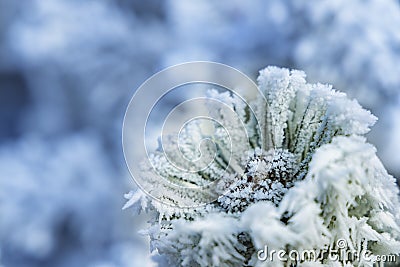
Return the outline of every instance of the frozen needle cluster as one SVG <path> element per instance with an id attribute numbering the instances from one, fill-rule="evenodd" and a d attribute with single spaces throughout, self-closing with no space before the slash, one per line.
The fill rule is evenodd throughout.
<path id="1" fill-rule="evenodd" d="M 199 186 L 214 185 L 213 190 L 187 191 L 163 184 L 163 196 L 157 200 L 148 197 L 141 191 L 131 192 L 126 196 L 129 200 L 125 207 L 132 206 L 154 214 L 150 227 L 144 231 L 151 239 L 151 248 L 164 256 L 170 266 L 289 266 L 293 265 L 322 266 L 343 266 L 339 261 L 323 255 L 323 249 L 338 249 L 338 241 L 345 242 L 344 251 L 368 251 L 376 255 L 398 254 L 400 250 L 400 223 L 398 190 L 393 177 L 388 174 L 376 155 L 376 149 L 363 138 L 377 119 L 373 115 L 343 93 L 335 91 L 330 85 L 306 83 L 304 72 L 273 67 L 269 67 L 261 71 L 258 79 L 260 95 L 251 99 L 246 99 L 246 104 L 233 93 L 211 90 L 208 96 L 222 101 L 237 113 L 248 135 L 241 134 L 240 123 L 230 123 L 228 114 L 222 109 L 210 109 L 213 118 L 222 123 L 213 127 L 212 142 L 205 142 L 201 152 L 214 152 L 215 158 L 209 166 L 196 172 L 188 172 L 175 168 L 163 151 L 158 151 L 151 155 L 150 160 L 160 176 L 174 184 Z M 178 153 L 182 153 L 186 158 L 198 158 L 196 145 L 205 135 L 201 124 L 193 123 L 181 132 Z M 296 251 L 315 250 L 319 259 L 290 259 L 286 261 L 262 261 L 257 256 L 257 252 L 267 246 L 272 250 Z M 360 258 L 350 259 L 346 266 L 372 266 L 373 262 Z M 214 201 L 205 205 L 201 201 L 207 198 L 201 194 L 216 196 Z M 157 187 L 156 178 L 149 175 L 148 181 Z M 234 156 L 228 160 L 228 151 Z M 178 203 L 185 203 L 184 207 L 179 207 Z"/>

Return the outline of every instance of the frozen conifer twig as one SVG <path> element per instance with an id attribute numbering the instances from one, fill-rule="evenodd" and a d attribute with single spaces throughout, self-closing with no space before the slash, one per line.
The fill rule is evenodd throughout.
<path id="1" fill-rule="evenodd" d="M 258 123 L 236 95 L 211 90 L 208 95 L 222 101 L 237 113 L 249 134 L 248 138 L 243 138 L 237 125 L 229 125 L 229 139 L 223 127 L 214 126 L 212 138 L 213 145 L 207 143 L 204 151 L 215 151 L 215 160 L 206 168 L 194 173 L 180 172 L 172 165 L 161 151 L 152 154 L 150 160 L 159 174 L 174 183 L 189 184 L 200 186 L 217 181 L 214 192 L 219 198 L 210 204 L 183 208 L 169 205 L 181 201 L 193 204 L 211 191 L 200 191 L 185 196 L 185 191 L 172 186 L 163 188 L 164 203 L 149 198 L 140 191 L 129 193 L 126 207 L 132 206 L 144 211 L 151 211 L 155 214 L 149 228 L 143 232 L 151 237 L 151 247 L 166 257 L 169 263 L 176 266 L 289 266 L 295 262 L 264 262 L 257 259 L 257 251 L 267 246 L 271 249 L 290 251 L 314 250 L 319 254 L 323 248 L 336 248 L 339 240 L 346 242 L 345 251 L 370 251 L 375 255 L 398 254 L 400 250 L 400 219 L 398 190 L 393 177 L 389 175 L 375 154 L 375 148 L 362 137 L 377 120 L 373 115 L 343 93 L 337 92 L 328 85 L 306 83 L 304 72 L 273 67 L 268 67 L 261 71 L 258 79 L 259 87 L 263 95 L 247 102 L 254 106 Z M 197 157 L 197 150 L 190 145 L 202 140 L 202 125 L 194 123 L 182 131 L 181 151 L 187 157 Z M 214 118 L 219 116 L 220 121 L 231 124 L 225 111 L 211 108 Z M 229 150 L 242 151 L 243 157 L 227 160 L 226 156 Z M 373 266 L 364 259 L 355 259 L 348 266 Z M 322 266 L 330 266 L 335 263 L 332 259 L 322 257 L 316 261 Z M 155 182 L 149 175 L 149 183 Z"/>

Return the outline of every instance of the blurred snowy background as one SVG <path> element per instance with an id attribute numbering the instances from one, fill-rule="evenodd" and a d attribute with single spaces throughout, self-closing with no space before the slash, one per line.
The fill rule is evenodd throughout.
<path id="1" fill-rule="evenodd" d="M 127 171 L 123 157 L 121 143 L 121 127 L 125 109 L 136 88 L 152 74 L 170 65 L 193 60 L 210 60 L 232 65 L 255 79 L 259 69 L 269 65 L 302 69 L 307 72 L 309 81 L 331 82 L 337 89 L 346 92 L 380 118 L 369 137 L 378 148 L 378 153 L 391 174 L 400 178 L 400 3 L 394 0 L 314 1 L 305 0 L 199 1 L 169 0 L 165 1 L 111 0 L 84 1 L 72 0 L 47 1 L 43 0 L 22 1 L 0 0 L 0 266 L 150 266 L 148 245 L 137 233 L 143 220 L 130 212 L 121 210 L 124 203 L 123 194 L 135 186 Z"/>

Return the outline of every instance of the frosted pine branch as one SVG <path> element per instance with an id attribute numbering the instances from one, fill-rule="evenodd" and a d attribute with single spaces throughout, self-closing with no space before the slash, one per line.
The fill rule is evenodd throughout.
<path id="1" fill-rule="evenodd" d="M 375 255 L 398 254 L 400 250 L 400 219 L 398 190 L 393 177 L 388 174 L 376 155 L 375 148 L 362 137 L 377 120 L 373 115 L 343 93 L 335 91 L 330 85 L 306 83 L 304 72 L 272 67 L 260 71 L 258 82 L 262 95 L 247 102 L 256 107 L 254 117 L 236 95 L 210 90 L 209 96 L 222 101 L 238 114 L 249 134 L 248 138 L 241 133 L 239 124 L 232 123 L 226 111 L 210 107 L 213 116 L 227 123 L 231 140 L 222 126 L 214 126 L 212 135 L 208 137 L 214 142 L 205 144 L 203 152 L 216 152 L 216 158 L 208 167 L 196 172 L 181 172 L 170 163 L 161 150 L 151 155 L 150 159 L 158 173 L 175 184 L 203 186 L 211 182 L 218 182 L 212 191 L 187 191 L 163 185 L 163 203 L 149 198 L 140 191 L 127 194 L 128 202 L 126 207 L 134 206 L 141 210 L 153 212 L 154 217 L 145 233 L 151 237 L 151 247 L 166 257 L 172 266 L 288 266 L 301 263 L 306 264 L 307 260 L 280 262 L 259 261 L 257 251 L 267 246 L 271 249 L 290 251 L 314 250 L 320 253 L 325 248 L 336 248 L 339 240 L 343 240 L 347 243 L 346 251 L 370 251 Z M 193 123 L 182 132 L 181 152 L 188 158 L 197 158 L 199 151 L 191 144 L 196 144 L 204 138 L 204 125 Z M 311 266 L 331 266 L 339 263 L 323 256 Z M 217 200 L 204 206 L 200 202 L 204 194 L 217 194 Z M 353 259 L 347 266 L 372 266 L 373 264 L 362 259 Z M 233 150 L 242 154 L 241 158 L 227 159 L 228 152 Z M 149 172 L 148 182 L 156 184 L 156 180 Z M 177 202 L 189 204 L 186 208 L 174 206 Z M 257 123 L 255 117 L 263 119 Z"/>

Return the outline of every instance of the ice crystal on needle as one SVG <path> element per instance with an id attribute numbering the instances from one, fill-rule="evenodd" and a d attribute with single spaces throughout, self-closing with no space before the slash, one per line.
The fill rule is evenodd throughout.
<path id="1" fill-rule="evenodd" d="M 263 200 L 267 200 L 277 205 L 278 205 L 287 190 L 294 185 L 295 158 L 293 154 L 287 151 L 279 149 L 280 150 L 272 151 L 272 150 L 265 154 L 256 155 L 257 153 L 251 156 L 245 167 L 244 175 L 239 178 L 238 181 L 229 186 L 228 191 L 223 194 L 218 200 L 221 206 L 228 211 L 235 212 L 244 211 L 245 208 L 252 203 Z"/>
<path id="2" fill-rule="evenodd" d="M 346 241 L 345 251 L 370 251 L 375 255 L 400 253 L 400 220 L 398 191 L 393 177 L 388 174 L 375 154 L 375 148 L 366 142 L 364 136 L 377 119 L 355 101 L 328 85 L 306 83 L 304 72 L 273 67 L 261 70 L 258 81 L 261 94 L 244 102 L 235 94 L 210 90 L 209 96 L 224 103 L 229 109 L 209 107 L 213 119 L 218 118 L 220 123 L 207 128 L 201 123 L 193 122 L 180 133 L 181 142 L 169 144 L 177 147 L 187 160 L 208 154 L 214 156 L 205 159 L 211 163 L 188 173 L 178 168 L 170 161 L 170 155 L 161 150 L 151 155 L 150 160 L 158 174 L 175 185 L 212 187 L 213 190 L 186 191 L 179 187 L 163 184 L 161 202 L 150 198 L 140 191 L 129 193 L 126 207 L 135 206 L 147 211 L 153 211 L 154 216 L 150 227 L 144 232 L 151 237 L 151 247 L 166 258 L 169 265 L 178 266 L 288 266 L 306 263 L 308 259 L 264 261 L 257 258 L 257 251 L 267 246 L 271 249 L 290 251 L 315 250 L 319 256 L 313 264 L 320 266 L 330 266 L 341 263 L 321 254 L 324 248 L 337 248 L 338 239 Z M 371 266 L 374 264 L 360 257 L 349 261 L 347 266 Z M 207 195 L 216 195 L 216 200 L 206 205 L 200 205 Z M 157 187 L 156 178 L 149 174 L 148 181 Z M 204 162 L 197 160 L 192 167 L 203 166 Z M 194 144 L 202 144 L 200 150 Z M 185 203 L 184 207 L 179 207 L 178 203 Z M 237 117 L 233 116 L 229 111 L 234 111 Z"/>

